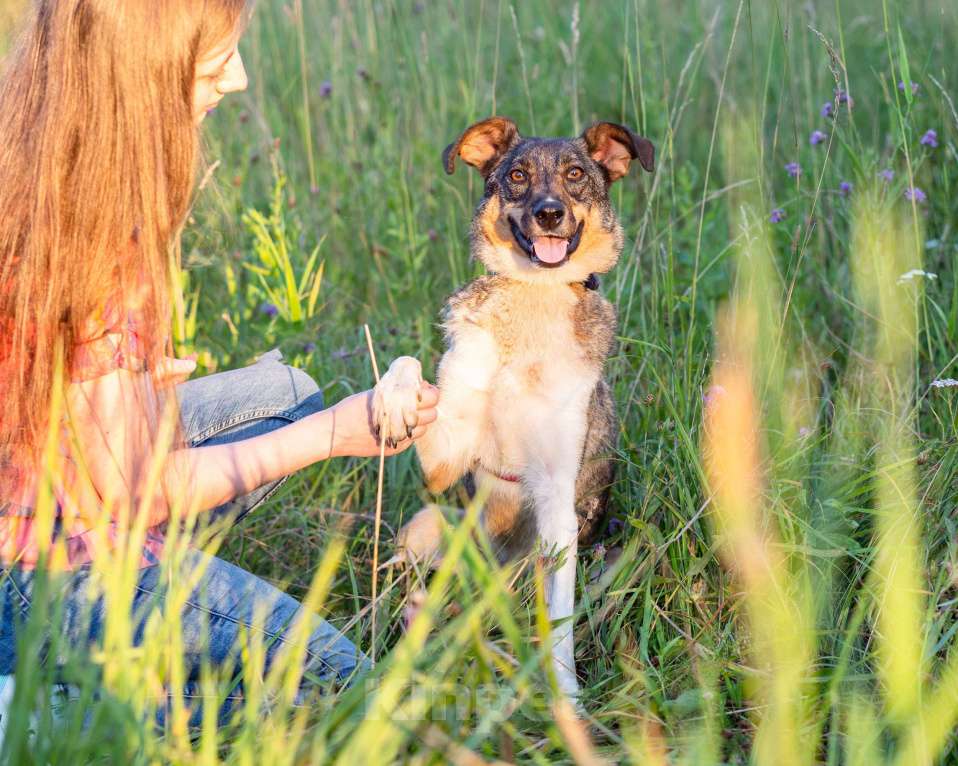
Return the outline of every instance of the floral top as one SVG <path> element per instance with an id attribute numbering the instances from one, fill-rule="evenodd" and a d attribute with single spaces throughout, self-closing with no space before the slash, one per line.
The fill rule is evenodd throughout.
<path id="1" fill-rule="evenodd" d="M 52 523 L 42 522 L 34 514 L 41 485 L 38 469 L 28 460 L 14 458 L 12 463 L 0 464 L 0 488 L 8 488 L 0 498 L 0 566 L 34 567 L 42 550 L 53 540 L 63 543 L 66 561 L 50 560 L 71 569 L 90 564 L 98 551 L 115 546 L 122 531 L 114 520 L 97 530 L 97 521 L 102 510 L 101 500 L 81 470 L 66 422 L 62 422 L 50 505 L 55 508 Z M 74 349 L 68 373 L 71 382 L 90 381 L 119 369 L 141 372 L 145 370 L 142 335 L 145 326 L 140 307 L 114 299 L 109 302 L 100 315 L 89 320 L 80 340 Z M 160 528 L 151 528 L 147 533 L 141 557 L 141 566 L 156 565 L 163 546 L 163 537 Z M 4 348 L 4 337 L 0 336 L 0 361 L 9 355 L 9 348 Z"/>

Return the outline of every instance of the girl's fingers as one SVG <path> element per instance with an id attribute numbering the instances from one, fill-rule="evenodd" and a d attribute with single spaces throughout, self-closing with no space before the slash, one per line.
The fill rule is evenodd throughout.
<path id="1" fill-rule="evenodd" d="M 197 366 L 195 355 L 192 355 L 185 359 L 180 359 L 167 357 L 158 364 L 154 373 L 154 377 L 157 383 L 162 384 L 171 385 L 185 382 L 195 370 Z"/>
<path id="2" fill-rule="evenodd" d="M 434 407 L 438 404 L 439 398 L 439 389 L 435 386 L 423 380 L 420 390 L 420 399 L 419 406 L 420 410 Z"/>
<path id="3" fill-rule="evenodd" d="M 419 409 L 417 413 L 418 415 L 418 425 L 428 425 L 436 421 L 438 415 L 438 411 L 434 406 L 433 408 L 423 409 Z"/>
<path id="4" fill-rule="evenodd" d="M 428 426 L 436 421 L 438 417 L 437 405 L 439 401 L 439 388 L 424 380 L 420 389 L 420 398 L 417 411 L 417 424 L 413 429 L 410 436 L 398 443 L 395 448 L 387 448 L 386 455 L 392 455 L 398 454 L 409 448 L 413 442 L 425 434 Z"/>

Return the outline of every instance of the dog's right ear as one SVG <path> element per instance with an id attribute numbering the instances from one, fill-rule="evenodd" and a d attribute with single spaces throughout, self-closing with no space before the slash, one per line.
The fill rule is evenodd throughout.
<path id="1" fill-rule="evenodd" d="M 519 134 L 514 121 L 504 117 L 492 117 L 471 126 L 454 142 L 445 149 L 442 156 L 443 166 L 448 174 L 454 173 L 456 157 L 461 157 L 463 161 L 479 170 L 483 177 L 487 177 L 502 156 L 518 142 Z"/>

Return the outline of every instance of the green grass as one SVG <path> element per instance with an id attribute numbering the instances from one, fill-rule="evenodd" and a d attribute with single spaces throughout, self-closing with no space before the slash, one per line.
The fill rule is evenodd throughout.
<path id="1" fill-rule="evenodd" d="M 444 175 L 439 153 L 469 123 L 494 113 L 511 116 L 526 135 L 574 135 L 595 118 L 624 122 L 655 142 L 659 159 L 655 177 L 628 176 L 612 193 L 627 233 L 627 248 L 601 289 L 619 307 L 619 345 L 608 366 L 621 419 L 613 531 L 600 546 L 580 552 L 577 657 L 591 745 L 601 758 L 624 763 L 941 763 L 958 761 L 951 729 L 958 713 L 953 645 L 958 626 L 958 389 L 929 387 L 932 380 L 958 376 L 957 184 L 958 6 L 944 0 L 792 2 L 521 2 L 423 3 L 262 0 L 243 46 L 251 81 L 249 93 L 229 99 L 208 122 L 208 158 L 218 163 L 185 238 L 184 309 L 176 330 L 182 351 L 199 351 L 202 373 L 239 366 L 275 345 L 318 379 L 330 403 L 373 384 L 361 326 L 369 323 L 381 363 L 402 353 L 418 356 L 431 377 L 443 346 L 436 319 L 445 297 L 481 269 L 468 258 L 468 226 L 482 180 L 472 172 Z M 378 682 L 322 701 L 300 720 L 284 708 L 193 741 L 177 730 L 159 736 L 143 726 L 139 670 L 116 674 L 123 640 L 97 659 L 81 688 L 105 681 L 109 694 L 89 703 L 95 723 L 66 737 L 41 719 L 33 743 L 20 736 L 5 754 L 16 762 L 216 762 L 471 763 L 470 757 L 532 763 L 587 762 L 573 725 L 558 725 L 541 643 L 546 632 L 534 569 L 498 571 L 483 548 L 459 533 L 459 550 L 429 582 L 426 617 L 403 635 L 400 616 L 418 576 L 390 570 L 380 582 Z M 315 603 L 362 647 L 369 648 L 375 460 L 337 460 L 306 470 L 223 541 L 225 557 Z M 761 498 L 741 511 L 705 478 L 702 417 L 718 347 L 739 360 L 758 402 Z M 427 500 L 413 455 L 387 461 L 382 545 Z M 745 562 L 754 553 L 774 563 L 767 580 L 750 576 Z M 895 280 L 911 267 L 937 274 L 899 287 Z M 723 304 L 733 309 L 722 344 L 715 340 Z M 739 432 L 715 438 L 732 460 Z M 925 190 L 927 203 L 903 201 L 910 185 Z M 851 93 L 853 109 L 834 100 L 836 86 Z M 919 144 L 928 129 L 937 130 L 937 149 Z M 32 699 L 27 681 L 17 707 L 24 713 Z M 259 311 L 265 301 L 281 308 L 275 319 Z M 815 128 L 829 135 L 818 147 L 808 142 Z M 784 222 L 767 224 L 773 208 L 784 209 Z M 834 102 L 834 119 L 819 116 L 824 102 Z M 801 163 L 798 179 L 785 173 L 788 162 Z"/>

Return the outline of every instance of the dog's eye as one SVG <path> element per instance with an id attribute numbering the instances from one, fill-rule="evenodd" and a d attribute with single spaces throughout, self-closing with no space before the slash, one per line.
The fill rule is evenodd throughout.
<path id="1" fill-rule="evenodd" d="M 584 172 L 582 168 L 577 166 L 574 166 L 567 171 L 566 176 L 570 181 L 576 181 L 581 180 L 584 175 Z"/>
<path id="2" fill-rule="evenodd" d="M 518 184 L 523 183 L 526 179 L 526 173 L 520 169 L 516 168 L 509 172 L 509 179 L 514 183 Z"/>

